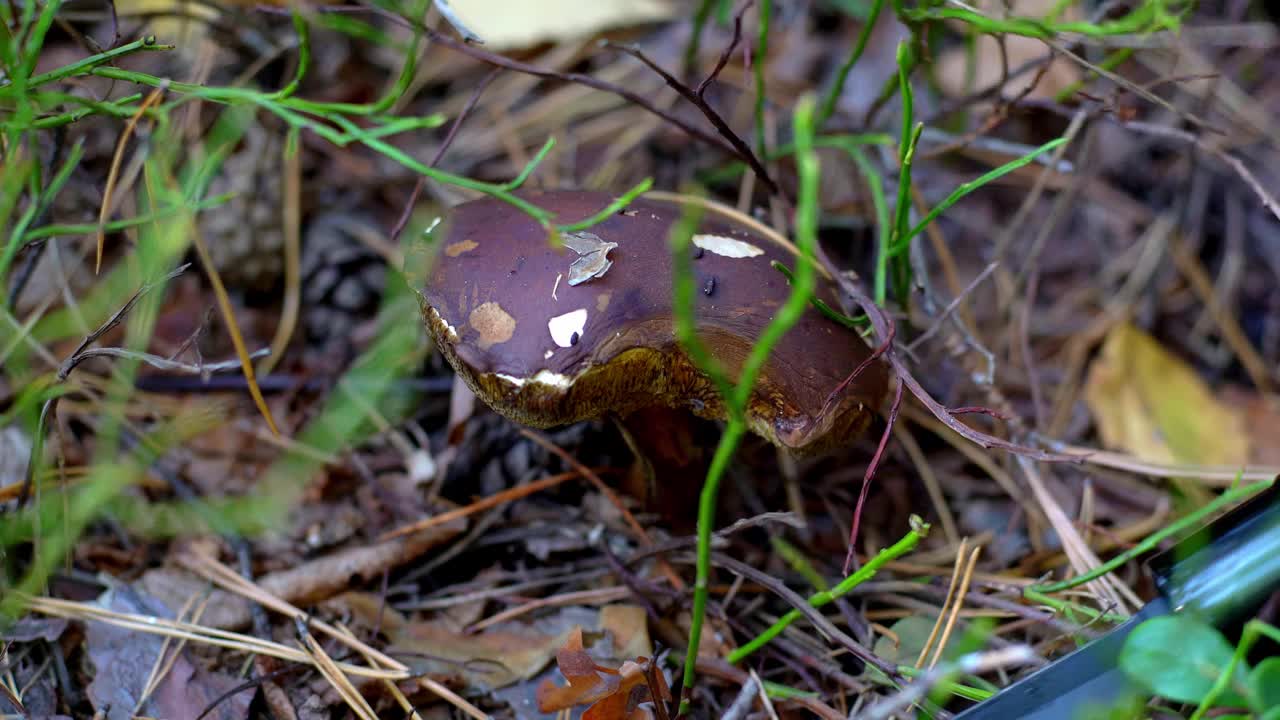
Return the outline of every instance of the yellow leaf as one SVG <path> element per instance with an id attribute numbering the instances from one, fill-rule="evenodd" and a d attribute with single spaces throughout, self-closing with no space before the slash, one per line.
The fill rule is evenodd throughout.
<path id="1" fill-rule="evenodd" d="M 1102 352 L 1090 368 L 1085 389 L 1085 399 L 1097 425 L 1103 444 L 1153 462 L 1243 465 L 1248 461 L 1249 443 L 1242 412 L 1233 407 L 1220 403 L 1192 367 L 1170 353 L 1151 337 L 1131 324 L 1125 323 L 1114 327 L 1105 341 Z"/>
<path id="2" fill-rule="evenodd" d="M 177 46 L 177 52 L 189 58 L 196 56 L 199 41 L 208 36 L 209 25 L 218 19 L 220 13 L 216 6 L 191 0 L 119 0 L 114 3 L 116 13 L 122 16 L 152 16 L 147 25 L 146 33 L 155 35 L 160 44 L 172 44 Z"/>

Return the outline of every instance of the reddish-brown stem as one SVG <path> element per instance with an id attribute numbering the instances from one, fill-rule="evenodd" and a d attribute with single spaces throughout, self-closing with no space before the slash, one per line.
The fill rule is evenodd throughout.
<path id="1" fill-rule="evenodd" d="M 896 386 L 894 399 L 885 428 L 876 451 L 866 470 L 853 517 L 846 558 L 843 569 L 843 574 L 848 576 L 855 556 L 855 549 L 862 511 L 868 494 L 871 481 L 881 461 L 894 425 L 897 419 L 903 394 L 903 384 L 901 380 Z"/>

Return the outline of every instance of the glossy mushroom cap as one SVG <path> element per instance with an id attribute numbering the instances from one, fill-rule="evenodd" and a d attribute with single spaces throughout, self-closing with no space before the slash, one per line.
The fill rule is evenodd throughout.
<path id="1" fill-rule="evenodd" d="M 682 212 L 676 204 L 642 198 L 585 232 L 566 237 L 565 249 L 550 248 L 546 230 L 521 210 L 499 200 L 485 198 L 456 206 L 421 296 L 423 314 L 439 349 L 478 396 L 500 413 L 529 426 L 549 427 L 652 406 L 685 408 L 702 417 L 723 420 L 726 410 L 713 382 L 695 367 L 677 341 L 673 312 L 672 265 L 667 236 Z M 747 411 L 750 429 L 777 445 L 807 453 L 828 450 L 860 434 L 887 394 L 887 374 L 880 362 L 868 367 L 824 414 L 823 408 L 833 390 L 871 353 L 859 336 L 810 308 L 776 346 L 758 380 Z M 794 251 L 713 210 L 706 212 L 693 240 L 697 332 L 711 354 L 736 378 L 753 344 L 790 293 L 788 280 L 770 264 L 774 259 L 795 267 Z M 555 213 L 555 221 L 564 225 L 592 216 L 614 199 L 606 193 L 580 191 L 522 192 L 522 197 Z M 839 307 L 832 287 L 820 279 L 818 295 L 833 307 Z"/>

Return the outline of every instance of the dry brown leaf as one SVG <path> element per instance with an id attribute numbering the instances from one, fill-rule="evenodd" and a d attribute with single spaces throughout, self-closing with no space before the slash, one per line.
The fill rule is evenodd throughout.
<path id="1" fill-rule="evenodd" d="M 1280 466 L 1280 396 L 1265 396 L 1250 388 L 1235 386 L 1228 386 L 1219 393 L 1220 401 L 1242 412 L 1249 435 L 1250 462 L 1261 465 Z"/>
<path id="2" fill-rule="evenodd" d="M 564 646 L 556 651 L 557 666 L 568 682 L 568 686 L 559 686 L 549 679 L 542 681 L 537 690 L 538 705 L 541 712 L 552 712 L 598 702 L 618 692 L 621 680 L 613 671 L 603 671 L 586 652 L 583 645 L 582 630 L 579 626 L 571 632 Z"/>
<path id="3" fill-rule="evenodd" d="M 575 0 L 449 0 L 448 5 L 459 22 L 483 41 L 487 49 L 495 51 L 533 46 L 537 43 L 563 41 L 584 37 L 605 30 L 672 18 L 681 7 L 669 0 L 594 0 L 587 2 Z"/>
<path id="4" fill-rule="evenodd" d="M 410 622 L 403 615 L 388 605 L 383 598 L 376 594 L 358 591 L 349 591 L 338 595 L 322 603 L 323 607 L 341 616 L 350 618 L 349 625 L 366 630 L 371 630 L 376 627 L 382 633 L 390 637 L 401 631 Z"/>
<path id="5" fill-rule="evenodd" d="M 583 647 L 582 632 L 580 626 L 571 632 L 564 646 L 557 653 L 557 666 L 570 684 L 558 687 L 551 679 L 544 680 L 537 690 L 538 708 L 543 713 L 566 710 L 576 706 L 590 705 L 582 716 L 582 720 L 646 720 L 653 717 L 652 709 L 642 704 L 649 702 L 653 692 L 664 702 L 671 699 L 669 689 L 661 672 L 651 666 L 649 658 L 642 656 L 624 663 L 617 670 L 597 664 Z"/>
<path id="6" fill-rule="evenodd" d="M 408 663 L 419 673 L 424 672 L 438 678 L 455 678 L 473 688 L 488 691 L 533 677 L 547 665 L 567 640 L 569 633 L 551 634 L 520 626 L 494 628 L 478 634 L 465 634 L 428 622 L 412 622 L 386 631 L 391 640 L 391 653 L 406 653 Z"/>
<path id="7" fill-rule="evenodd" d="M 611 633 L 613 638 L 614 656 L 618 658 L 632 658 L 640 656 L 653 656 L 653 651 L 647 625 L 647 615 L 643 607 L 626 604 L 616 604 L 603 607 L 600 611 L 600 629 Z"/>
<path id="8" fill-rule="evenodd" d="M 140 704 L 140 715 L 177 720 L 195 720 L 207 708 L 214 707 L 203 717 L 213 720 L 244 720 L 255 691 L 251 688 L 236 693 L 229 698 L 222 697 L 240 684 L 234 677 L 204 670 L 194 664 L 185 649 L 173 657 L 175 645 L 158 636 L 116 627 L 103 622 L 91 621 L 86 624 L 85 648 L 94 670 L 93 679 L 87 689 L 89 700 L 110 720 L 131 720 L 133 707 Z M 171 618 L 174 613 L 157 600 L 129 586 L 123 586 L 107 592 L 100 601 L 103 607 L 119 612 L 139 613 Z M 158 680 L 150 694 L 146 694 L 146 686 L 163 650 L 172 661 L 167 672 Z"/>
<path id="9" fill-rule="evenodd" d="M 1242 465 L 1249 460 L 1249 442 L 1242 413 L 1218 400 L 1192 367 L 1170 353 L 1151 337 L 1131 324 L 1118 324 L 1108 335 L 1101 353 L 1090 368 L 1085 391 L 1085 398 L 1097 425 L 1104 445 L 1129 452 L 1145 460 L 1170 464 L 1183 463 Z"/>

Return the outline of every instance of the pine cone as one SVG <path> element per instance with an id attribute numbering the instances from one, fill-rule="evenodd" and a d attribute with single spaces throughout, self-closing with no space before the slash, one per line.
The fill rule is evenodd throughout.
<path id="1" fill-rule="evenodd" d="M 278 282 L 283 271 L 282 186 L 282 135 L 256 124 L 249 127 L 239 147 L 226 158 L 220 172 L 211 183 L 209 194 L 213 196 L 230 192 L 237 193 L 226 204 L 200 215 L 199 226 L 215 267 L 228 287 L 252 290 L 267 290 Z"/>

